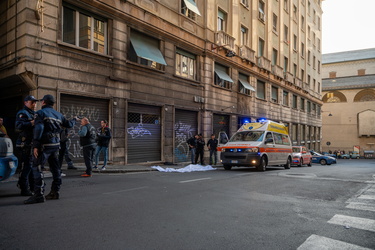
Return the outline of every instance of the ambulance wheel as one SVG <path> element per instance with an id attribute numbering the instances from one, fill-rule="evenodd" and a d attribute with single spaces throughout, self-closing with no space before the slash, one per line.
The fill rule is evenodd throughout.
<path id="1" fill-rule="evenodd" d="M 231 170 L 232 166 L 226 165 L 224 165 L 224 169 L 227 170 Z"/>
<path id="2" fill-rule="evenodd" d="M 290 169 L 291 167 L 291 161 L 289 156 L 288 159 L 285 165 L 284 166 L 285 169 Z"/>
<path id="3" fill-rule="evenodd" d="M 257 170 L 259 171 L 263 171 L 262 172 L 266 171 L 267 163 L 266 157 L 264 156 L 262 156 L 260 162 L 261 163 L 257 166 Z"/>

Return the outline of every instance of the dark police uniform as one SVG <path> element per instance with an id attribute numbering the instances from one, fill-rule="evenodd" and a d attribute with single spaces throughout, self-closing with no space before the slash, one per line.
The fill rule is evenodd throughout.
<path id="1" fill-rule="evenodd" d="M 21 171 L 19 177 L 17 185 L 21 190 L 21 195 L 28 196 L 33 194 L 30 192 L 34 190 L 34 181 L 32 171 L 32 163 L 31 165 L 32 157 L 32 148 L 33 130 L 34 128 L 32 123 L 31 123 L 34 119 L 35 111 L 30 109 L 26 105 L 17 113 L 16 117 L 15 128 L 19 135 L 16 141 L 16 147 L 20 154 L 20 167 Z M 30 101 L 38 101 L 34 96 L 28 95 L 24 100 L 25 102 Z"/>
<path id="2" fill-rule="evenodd" d="M 33 165 L 32 167 L 35 184 L 34 195 L 24 202 L 30 204 L 44 202 L 44 199 L 58 199 L 61 182 L 61 170 L 57 156 L 60 144 L 60 140 L 59 135 L 62 127 L 70 128 L 74 126 L 76 121 L 75 119 L 68 121 L 62 114 L 52 108 L 55 101 L 54 97 L 51 95 L 46 95 L 40 100 L 45 102 L 41 110 L 37 110 L 35 117 L 35 125 L 33 141 L 33 150 L 38 149 L 38 156 L 33 155 Z M 43 173 L 41 168 L 48 160 L 49 167 L 53 177 L 53 180 L 50 193 L 44 198 L 44 186 Z"/>
<path id="3" fill-rule="evenodd" d="M 78 133 L 80 137 L 80 144 L 83 148 L 83 154 L 86 167 L 86 174 L 91 176 L 92 172 L 92 164 L 94 153 L 96 146 L 96 130 L 94 126 L 89 123 L 83 126 L 82 126 Z"/>

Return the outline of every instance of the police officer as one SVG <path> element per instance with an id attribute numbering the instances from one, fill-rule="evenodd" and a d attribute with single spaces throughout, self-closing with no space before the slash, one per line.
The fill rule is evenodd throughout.
<path id="1" fill-rule="evenodd" d="M 89 120 L 86 116 L 81 119 L 81 126 L 79 132 L 78 130 L 78 134 L 80 137 L 80 144 L 83 148 L 83 154 L 86 167 L 86 169 L 85 173 L 80 176 L 85 177 L 91 177 L 92 173 L 92 164 L 95 148 L 96 150 L 96 130 L 94 126 L 90 124 Z"/>
<path id="2" fill-rule="evenodd" d="M 74 119 L 69 121 L 60 113 L 53 109 L 53 106 L 55 102 L 55 98 L 51 95 L 45 95 L 41 100 L 42 109 L 37 111 L 35 117 L 35 126 L 33 140 L 33 167 L 32 165 L 34 180 L 35 182 L 34 195 L 24 202 L 26 204 L 31 204 L 44 202 L 47 199 L 59 199 L 59 193 L 61 182 L 61 170 L 57 156 L 60 144 L 59 134 L 62 126 L 68 128 L 74 127 L 76 120 Z M 44 197 L 44 186 L 43 173 L 40 166 L 43 165 L 48 161 L 53 180 L 50 193 Z"/>
<path id="3" fill-rule="evenodd" d="M 21 170 L 18 181 L 17 185 L 21 190 L 21 196 L 31 196 L 34 189 L 34 181 L 32 171 L 32 167 L 31 163 L 32 157 L 32 144 L 34 124 L 34 118 L 37 100 L 34 96 L 28 95 L 24 100 L 24 107 L 17 113 L 16 117 L 15 128 L 19 135 L 16 142 L 16 147 L 20 154 L 20 166 Z"/>

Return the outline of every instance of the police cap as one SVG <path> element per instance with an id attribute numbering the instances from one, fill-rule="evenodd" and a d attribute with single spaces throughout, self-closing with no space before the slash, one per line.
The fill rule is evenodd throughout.
<path id="1" fill-rule="evenodd" d="M 53 104 L 55 103 L 55 99 L 52 95 L 48 94 L 47 95 L 43 95 L 45 96 L 41 99 L 39 100 L 41 101 L 45 101 L 47 103 Z"/>
<path id="2" fill-rule="evenodd" d="M 37 99 L 33 96 L 31 95 L 27 95 L 29 96 L 26 96 L 24 100 L 25 102 L 28 101 L 38 101 L 38 99 Z"/>

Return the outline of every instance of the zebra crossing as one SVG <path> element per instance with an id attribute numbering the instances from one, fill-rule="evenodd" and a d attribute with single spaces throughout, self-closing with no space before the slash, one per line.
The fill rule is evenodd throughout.
<path id="1" fill-rule="evenodd" d="M 301 245 L 298 248 L 298 250 L 318 250 L 327 249 L 331 250 L 335 249 L 340 250 L 361 250 L 370 249 L 342 241 L 337 240 L 318 235 L 313 234 Z M 346 228 L 354 228 L 371 232 L 375 232 L 375 220 L 373 219 L 356 217 L 338 214 L 336 214 L 326 223 L 328 223 L 342 226 Z M 349 203 L 346 208 L 350 209 L 370 211 L 371 212 L 375 212 L 375 185 L 371 184 L 361 191 L 359 195 L 353 198 L 351 198 L 345 203 Z M 375 218 L 375 213 L 373 217 Z"/>

